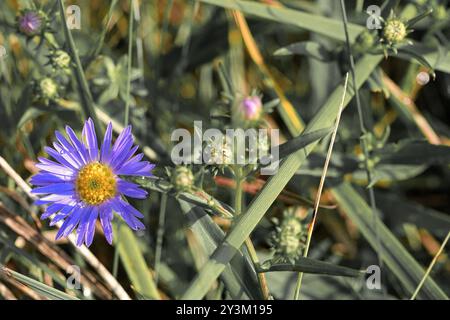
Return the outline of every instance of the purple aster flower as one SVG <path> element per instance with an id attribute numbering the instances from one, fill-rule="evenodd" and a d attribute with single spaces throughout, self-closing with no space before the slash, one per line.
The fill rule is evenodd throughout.
<path id="1" fill-rule="evenodd" d="M 43 19 L 42 15 L 38 12 L 32 11 L 26 11 L 23 15 L 19 17 L 18 24 L 19 30 L 23 33 L 29 36 L 37 35 L 40 31 L 43 23 Z"/>
<path id="2" fill-rule="evenodd" d="M 262 111 L 262 104 L 261 100 L 259 96 L 250 96 L 243 99 L 242 103 L 245 119 L 249 121 L 258 120 L 261 115 Z"/>
<path id="3" fill-rule="evenodd" d="M 40 199 L 36 201 L 37 205 L 48 205 L 40 219 L 45 219 L 53 216 L 50 226 L 60 221 L 64 221 L 55 238 L 67 237 L 76 227 L 78 247 L 84 243 L 89 247 L 93 240 L 96 222 L 99 217 L 107 241 L 112 244 L 113 235 L 111 222 L 113 218 L 113 211 L 120 215 L 133 230 L 145 229 L 144 224 L 138 219 L 144 216 L 126 201 L 125 196 L 140 199 L 146 198 L 147 192 L 139 188 L 137 184 L 121 179 L 120 176 L 152 176 L 151 172 L 155 165 L 145 161 L 141 161 L 143 157 L 142 153 L 134 155 L 139 147 L 133 145 L 134 140 L 131 131 L 131 125 L 124 129 L 112 146 L 112 124 L 108 125 L 102 144 L 99 149 L 93 121 L 88 118 L 83 128 L 81 141 L 77 137 L 71 127 L 65 126 L 68 139 L 58 131 L 54 132 L 57 140 L 53 144 L 54 149 L 46 146 L 45 150 L 55 161 L 39 157 L 39 163 L 35 165 L 41 171 L 32 177 L 31 183 L 37 187 L 31 191 L 35 194 L 40 195 Z"/>

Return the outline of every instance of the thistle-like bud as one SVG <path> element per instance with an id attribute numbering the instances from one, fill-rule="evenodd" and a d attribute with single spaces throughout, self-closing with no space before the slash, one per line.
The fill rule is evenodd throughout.
<path id="1" fill-rule="evenodd" d="M 210 165 L 226 166 L 232 164 L 234 160 L 232 146 L 227 137 L 223 136 L 222 138 L 217 141 L 212 140 L 208 141 L 205 148 L 204 153 L 205 162 Z"/>
<path id="2" fill-rule="evenodd" d="M 45 21 L 45 14 L 41 11 L 27 10 L 22 12 L 22 13 L 19 17 L 17 22 L 19 31 L 29 37 L 34 36 L 42 32 Z"/>
<path id="3" fill-rule="evenodd" d="M 175 187 L 178 191 L 185 191 L 191 189 L 194 184 L 194 176 L 192 172 L 188 167 L 184 166 L 179 166 L 177 167 L 176 167 L 172 175 L 172 182 Z"/>
<path id="4" fill-rule="evenodd" d="M 241 111 L 245 120 L 248 121 L 258 121 L 261 117 L 263 113 L 263 107 L 261 99 L 259 96 L 248 96 L 243 99 L 241 103 Z"/>
<path id="5" fill-rule="evenodd" d="M 386 22 L 383 29 L 383 36 L 385 41 L 390 44 L 397 44 L 401 42 L 406 38 L 407 34 L 407 30 L 405 24 L 400 20 L 396 18 L 391 18 L 386 21 Z"/>
<path id="6" fill-rule="evenodd" d="M 363 53 L 370 49 L 374 46 L 375 42 L 375 35 L 371 32 L 367 30 L 364 30 L 357 38 L 354 47 L 355 51 L 359 53 Z"/>
<path id="7" fill-rule="evenodd" d="M 53 67 L 57 69 L 65 70 L 69 69 L 71 61 L 71 59 L 70 55 L 66 52 L 62 50 L 56 50 L 54 51 L 53 51 L 50 57 L 50 61 Z"/>
<path id="8" fill-rule="evenodd" d="M 59 97 L 58 92 L 58 84 L 51 78 L 47 77 L 38 81 L 37 86 L 37 93 L 38 97 L 42 99 L 47 105 L 50 100 L 54 100 Z"/>
<path id="9" fill-rule="evenodd" d="M 286 260 L 292 262 L 301 255 L 305 245 L 305 236 L 306 234 L 305 229 L 300 219 L 292 212 L 289 211 L 284 214 L 283 220 L 280 225 L 277 229 L 277 232 L 273 239 L 274 246 L 276 257 L 281 260 Z"/>

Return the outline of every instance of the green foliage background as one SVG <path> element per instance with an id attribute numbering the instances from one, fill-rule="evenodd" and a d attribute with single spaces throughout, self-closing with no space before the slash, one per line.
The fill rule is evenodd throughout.
<path id="1" fill-rule="evenodd" d="M 0 43 L 7 53 L 0 58 L 0 299 L 249 299 L 293 299 L 298 289 L 301 299 L 409 299 L 417 293 L 417 299 L 448 299 L 450 288 L 450 263 L 445 248 L 438 252 L 450 231 L 450 110 L 449 10 L 446 1 L 360 1 L 344 1 L 348 21 L 344 21 L 339 0 L 263 0 L 259 1 L 233 0 L 111 0 L 47 1 L 7 0 L 0 2 Z M 36 171 L 34 164 L 38 156 L 46 156 L 42 149 L 52 141 L 54 131 L 69 125 L 79 132 L 85 119 L 91 116 L 100 136 L 109 120 L 113 122 L 116 135 L 128 123 L 147 158 L 157 165 L 154 179 L 136 181 L 151 192 L 149 199 L 132 202 L 144 215 L 145 232 L 134 233 L 116 217 L 114 227 L 115 241 L 112 247 L 106 243 L 99 228 L 92 247 L 79 249 L 66 240 L 54 242 L 55 229 L 38 218 L 43 209 L 34 206 L 27 181 Z M 238 98 L 249 95 L 257 88 L 265 105 L 264 124 L 280 129 L 282 142 L 288 143 L 278 173 L 268 178 L 236 167 L 214 172 L 204 165 L 193 166 L 195 186 L 181 189 L 174 185 L 171 132 L 179 127 L 193 131 L 193 122 L 201 120 L 209 126 L 225 128 Z M 273 257 L 278 243 L 271 240 L 287 210 L 295 212 L 307 230 L 329 143 L 343 94 L 345 107 L 337 133 L 308 256 L 280 262 Z M 360 48 L 368 16 L 365 10 L 369 4 L 380 5 L 386 21 L 392 10 L 404 22 L 414 23 L 408 40 L 386 50 L 377 39 L 371 48 Z M 40 7 L 49 18 L 44 33 L 28 38 L 17 30 L 16 20 L 22 9 Z M 67 6 L 73 4 L 81 7 L 81 30 L 69 30 L 62 19 Z M 47 63 L 56 47 L 70 54 L 72 62 L 66 73 Z M 366 285 L 365 269 L 372 264 L 381 266 L 381 289 L 370 290 Z M 58 85 L 58 96 L 45 102 L 36 85 L 47 76 Z M 71 288 L 72 264 L 81 268 L 81 286 Z M 345 73 L 350 72 L 349 88 L 344 92 Z M 299 273 L 305 273 L 301 288 L 296 283 Z M 428 83 L 421 83 L 418 74 L 431 77 Z M 348 46 L 355 63 L 350 62 Z M 433 268 L 426 272 L 434 257 Z"/>

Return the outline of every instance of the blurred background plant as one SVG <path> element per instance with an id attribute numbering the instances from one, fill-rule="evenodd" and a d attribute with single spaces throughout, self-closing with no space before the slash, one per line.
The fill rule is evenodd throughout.
<path id="1" fill-rule="evenodd" d="M 449 8 L 446 0 L 345 1 L 345 9 L 335 0 L 200 0 L 87 0 L 59 1 L 5 0 L 0 3 L 0 44 L 4 50 L 0 57 L 0 168 L 0 299 L 175 299 L 179 298 L 238 299 L 293 299 L 297 290 L 301 299 L 403 299 L 413 297 L 423 299 L 446 299 L 450 291 L 450 261 L 441 246 L 450 232 L 450 110 Z M 34 164 L 38 156 L 46 156 L 43 148 L 51 142 L 54 131 L 68 125 L 79 130 L 89 115 L 101 132 L 111 120 L 116 134 L 129 122 L 146 157 L 157 165 L 154 179 L 134 179 L 150 191 L 149 199 L 132 202 L 145 216 L 146 231 L 132 234 L 116 217 L 114 246 L 109 246 L 102 236 L 97 235 L 91 248 L 76 248 L 70 239 L 54 241 L 56 229 L 38 219 L 42 209 L 35 206 L 26 181 L 37 171 Z M 206 165 L 176 166 L 171 162 L 172 131 L 182 127 L 194 134 L 194 121 L 202 121 L 205 128 L 257 128 L 280 129 L 284 162 L 274 177 L 259 176 L 258 165 Z M 308 256 L 302 258 L 330 136 L 343 92 L 343 79 L 348 71 L 351 77 L 342 116 L 327 175 Z M 372 264 L 381 266 L 381 289 L 367 288 L 363 270 Z M 68 5 L 80 6 L 80 29 L 70 30 L 62 18 Z M 366 26 L 368 5 L 380 6 L 380 29 L 368 30 Z M 81 270 L 78 287 L 68 285 L 73 277 L 73 264 Z M 305 273 L 301 289 L 295 285 L 298 273 Z M 235 246 L 234 257 L 225 254 L 226 245 Z M 218 150 L 223 157 L 233 154 L 234 150 Z"/>

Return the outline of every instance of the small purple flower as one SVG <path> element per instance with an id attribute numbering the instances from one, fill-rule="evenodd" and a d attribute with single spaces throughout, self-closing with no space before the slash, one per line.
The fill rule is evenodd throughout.
<path id="1" fill-rule="evenodd" d="M 20 31 L 28 36 L 32 36 L 38 34 L 41 30 L 41 28 L 43 24 L 43 16 L 39 12 L 31 11 L 25 11 L 19 18 L 18 22 L 18 26 Z"/>
<path id="2" fill-rule="evenodd" d="M 246 120 L 251 121 L 258 120 L 260 117 L 262 113 L 262 104 L 261 100 L 259 96 L 247 96 L 242 102 L 243 109 L 244 113 L 244 116 Z"/>
<path id="3" fill-rule="evenodd" d="M 65 126 L 68 139 L 58 131 L 54 132 L 57 140 L 53 144 L 54 149 L 46 146 L 45 150 L 55 161 L 39 157 L 39 163 L 35 165 L 41 171 L 32 177 L 31 183 L 36 186 L 31 192 L 40 195 L 40 199 L 36 201 L 36 205 L 48 205 L 40 219 L 45 219 L 53 216 L 50 226 L 60 221 L 64 221 L 55 238 L 67 237 L 77 226 L 77 246 L 84 244 L 90 246 L 93 240 L 96 222 L 99 217 L 107 242 L 112 244 L 113 235 L 111 222 L 114 210 L 134 230 L 145 229 L 144 224 L 138 219 L 144 216 L 126 201 L 125 196 L 133 198 L 143 199 L 147 197 L 147 192 L 139 188 L 137 184 L 121 179 L 120 176 L 152 176 L 151 170 L 156 166 L 146 161 L 141 161 L 143 157 L 142 153 L 134 155 L 139 147 L 135 146 L 130 125 L 122 131 L 112 146 L 112 126 L 109 122 L 100 150 L 98 144 L 93 121 L 88 118 L 83 128 L 81 141 L 77 137 L 71 127 Z"/>

